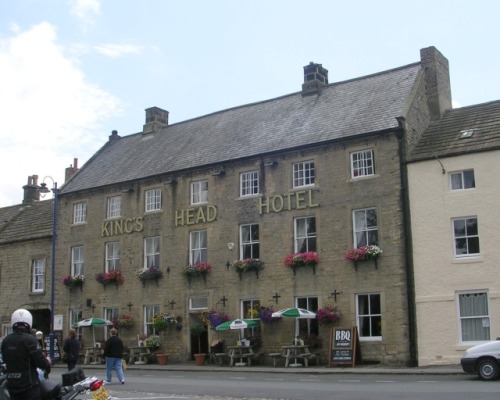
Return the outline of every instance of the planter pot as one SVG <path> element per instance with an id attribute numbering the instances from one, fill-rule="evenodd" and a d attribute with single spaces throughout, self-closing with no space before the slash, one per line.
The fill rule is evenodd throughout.
<path id="1" fill-rule="evenodd" d="M 161 354 L 156 354 L 157 361 L 159 365 L 167 365 L 168 361 L 169 354 L 163 353 L 159 353 Z"/>
<path id="2" fill-rule="evenodd" d="M 205 364 L 206 356 L 206 354 L 202 353 L 200 354 L 194 354 L 195 359 L 196 363 L 196 365 L 201 366 Z"/>

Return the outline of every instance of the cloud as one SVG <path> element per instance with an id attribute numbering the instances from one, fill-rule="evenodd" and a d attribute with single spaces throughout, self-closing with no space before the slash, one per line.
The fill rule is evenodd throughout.
<path id="1" fill-rule="evenodd" d="M 41 23 L 24 32 L 14 33 L 12 37 L 0 39 L 0 107 L 3 116 L 0 134 L 1 147 L 0 168 L 2 172 L 2 190 L 0 194 L 0 207 L 20 203 L 22 199 L 22 186 L 26 183 L 28 175 L 39 174 L 43 179 L 43 174 L 50 175 L 61 185 L 64 178 L 64 169 L 70 165 L 75 157 L 80 159 L 80 165 L 101 147 L 106 139 L 102 134 L 101 124 L 108 118 L 121 115 L 123 106 L 120 100 L 93 83 L 88 82 L 75 61 L 65 55 L 65 50 L 57 42 L 57 34 L 55 28 L 48 23 Z"/>
<path id="2" fill-rule="evenodd" d="M 93 17 L 100 14 L 100 0 L 71 0 L 70 2 L 71 8 L 71 12 L 82 22 L 85 27 L 93 24 Z"/>
<path id="3" fill-rule="evenodd" d="M 111 58 L 117 58 L 123 55 L 128 54 L 137 54 L 141 52 L 142 48 L 138 46 L 127 45 L 109 44 L 104 44 L 95 46 L 95 50 L 100 53 Z"/>

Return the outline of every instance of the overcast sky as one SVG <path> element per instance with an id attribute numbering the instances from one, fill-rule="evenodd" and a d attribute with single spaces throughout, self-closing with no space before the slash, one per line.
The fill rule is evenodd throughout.
<path id="1" fill-rule="evenodd" d="M 421 0 L 417 1 L 261 0 L 0 0 L 0 166 L 1 172 L 0 207 L 21 204 L 23 195 L 22 187 L 30 175 L 49 176 L 61 186 L 64 180 L 64 170 L 78 157 L 80 168 L 106 141 L 114 128 L 123 136 L 142 131 L 146 108 L 156 106 L 170 111 L 170 124 L 232 107 L 276 97 L 299 91 L 303 80 L 303 67 L 313 60 L 329 70 L 329 83 L 351 79 L 420 61 L 420 48 L 434 46 L 449 59 L 453 102 L 456 108 L 500 99 L 500 72 L 499 32 L 500 0 Z M 49 188 L 53 181 L 46 178 Z"/>

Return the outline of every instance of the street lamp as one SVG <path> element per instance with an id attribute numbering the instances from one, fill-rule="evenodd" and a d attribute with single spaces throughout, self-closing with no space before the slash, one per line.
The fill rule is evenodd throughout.
<path id="1" fill-rule="evenodd" d="M 56 245 L 57 210 L 58 206 L 58 192 L 57 183 L 50 176 L 46 176 L 40 185 L 39 192 L 42 193 L 50 193 L 51 190 L 54 198 L 53 207 L 53 214 L 52 237 L 51 279 L 50 305 L 51 309 L 50 320 L 50 325 L 49 344 L 50 342 L 49 354 L 52 364 L 54 360 L 55 340 L 54 325 L 55 297 L 55 267 Z M 53 182 L 53 189 L 49 190 L 45 181 L 48 177 Z"/>

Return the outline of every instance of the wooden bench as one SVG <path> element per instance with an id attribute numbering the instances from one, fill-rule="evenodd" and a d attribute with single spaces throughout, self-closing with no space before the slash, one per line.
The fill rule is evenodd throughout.
<path id="1" fill-rule="evenodd" d="M 275 353 L 269 353 L 268 356 L 272 358 L 273 362 L 273 366 L 276 367 L 277 365 L 277 361 L 279 358 L 283 358 L 283 354 L 281 352 L 277 352 Z"/>

